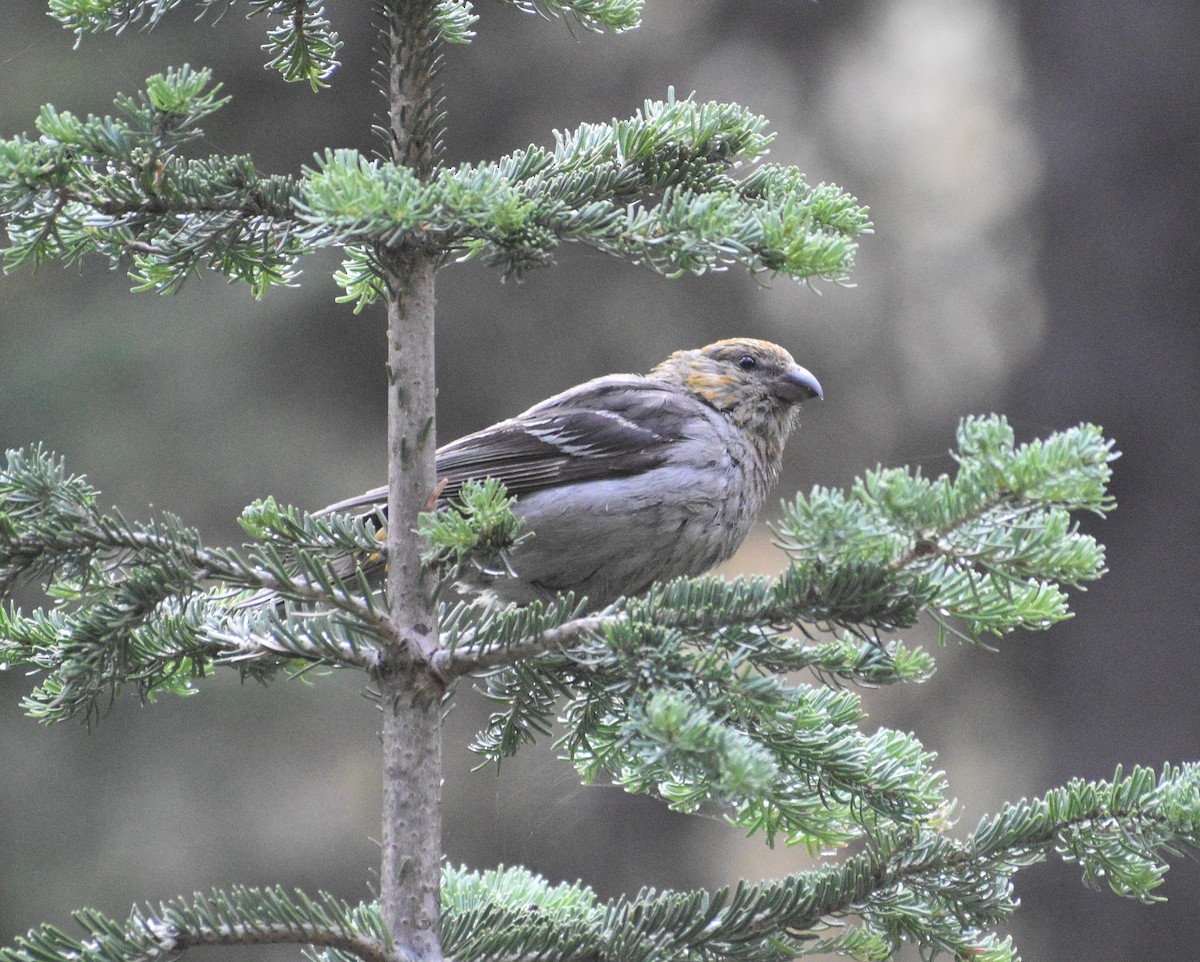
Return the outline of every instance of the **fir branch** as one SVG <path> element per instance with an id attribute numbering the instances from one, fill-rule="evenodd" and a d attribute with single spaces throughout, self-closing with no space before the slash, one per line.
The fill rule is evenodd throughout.
<path id="1" fill-rule="evenodd" d="M 408 958 L 394 949 L 374 907 L 348 905 L 323 892 L 313 899 L 298 891 L 290 895 L 280 887 L 264 889 L 236 887 L 227 892 L 216 890 L 207 896 L 197 895 L 190 901 L 179 899 L 159 904 L 157 909 L 135 907 L 123 924 L 87 908 L 73 914 L 86 936 L 78 940 L 49 925 L 18 938 L 14 948 L 0 948 L 0 962 L 150 962 L 175 958 L 188 949 L 200 946 L 294 944 L 328 947 L 364 962 L 408 962 Z"/>
<path id="2" fill-rule="evenodd" d="M 597 959 L 595 952 L 596 932 L 607 912 L 590 888 L 579 884 L 551 885 L 541 877 L 518 867 L 475 872 L 446 865 L 442 872 L 442 943 L 446 956 L 468 962 L 475 960 L 523 960 L 546 955 L 547 959 Z"/>
<path id="3" fill-rule="evenodd" d="M 872 680 L 857 673 L 844 653 L 846 641 L 837 644 L 842 656 L 787 636 L 790 631 L 820 625 L 827 631 L 843 632 L 877 652 L 886 649 L 877 634 L 913 626 L 919 613 L 918 600 L 929 592 L 923 577 L 902 581 L 887 569 L 850 560 L 841 565 L 793 565 L 778 577 L 701 578 L 676 580 L 653 586 L 644 597 L 620 600 L 603 612 L 541 626 L 533 619 L 541 607 L 494 611 L 483 602 L 455 611 L 453 640 L 434 656 L 443 673 L 452 676 L 533 659 L 548 652 L 583 650 L 600 636 L 632 642 L 649 625 L 698 637 L 719 633 L 753 648 L 763 670 L 780 673 L 811 667 L 854 680 Z M 908 664 L 919 678 L 929 674 L 910 660 Z M 869 651 L 855 657 L 866 665 L 875 659 Z"/>
<path id="4" fill-rule="evenodd" d="M 224 594 L 165 594 L 153 583 L 156 573 L 140 567 L 107 592 L 107 600 L 69 610 L 64 606 L 26 616 L 14 609 L 0 612 L 0 660 L 5 668 L 31 667 L 45 676 L 23 703 L 28 714 L 47 723 L 78 717 L 92 724 L 124 687 L 132 687 L 144 701 L 166 693 L 185 695 L 194 693 L 193 681 L 206 676 L 212 665 L 230 665 L 246 676 L 265 682 L 282 670 L 294 670 L 301 664 L 374 670 L 382 660 L 378 647 L 362 640 L 369 636 L 361 624 L 341 613 L 282 617 L 272 608 L 231 614 Z"/>
<path id="5" fill-rule="evenodd" d="M 262 48 L 272 56 L 266 66 L 277 70 L 289 82 L 308 81 L 314 90 L 321 89 L 337 66 L 336 54 L 343 45 L 325 17 L 323 0 L 250 0 L 247 19 L 264 14 L 277 18 L 280 22 L 268 32 L 268 41 Z M 49 14 L 77 36 L 77 45 L 86 33 L 121 32 L 130 27 L 140 25 L 147 29 L 155 27 L 170 12 L 183 4 L 185 0 L 49 0 Z M 199 7 L 198 19 L 215 7 L 222 7 L 217 20 L 236 0 L 191 0 L 190 5 Z"/>
<path id="6" fill-rule="evenodd" d="M 167 594 L 187 595 L 211 579 L 240 590 L 269 591 L 288 599 L 333 606 L 377 633 L 391 632 L 386 613 L 375 606 L 371 598 L 350 590 L 330 560 L 378 547 L 372 528 L 345 518 L 320 518 L 277 506 L 272 499 L 252 505 L 242 517 L 247 529 L 261 539 L 244 558 L 231 550 L 204 547 L 197 532 L 170 515 L 146 525 L 131 524 L 119 516 L 102 515 L 96 507 L 97 493 L 82 476 L 67 475 L 64 462 L 40 447 L 6 452 L 7 464 L 0 477 L 0 589 L 6 589 L 16 581 L 44 577 L 57 581 L 59 590 L 77 596 L 94 592 L 97 582 L 109 589 L 129 577 L 129 565 L 159 565 L 165 574 L 163 586 Z M 300 572 L 292 570 L 281 549 L 299 550 Z"/>
<path id="7" fill-rule="evenodd" d="M 461 44 L 472 42 L 476 35 L 472 28 L 479 19 L 470 0 L 438 0 L 435 7 L 434 16 L 439 36 L 443 42 Z"/>
<path id="8" fill-rule="evenodd" d="M 278 70 L 287 82 L 307 81 L 314 92 L 328 86 L 327 81 L 338 65 L 336 55 L 343 45 L 325 17 L 323 0 L 251 0 L 249 17 L 264 13 L 280 18 L 280 24 L 268 32 L 268 42 L 262 48 L 272 56 L 266 67 Z"/>
<path id="9" fill-rule="evenodd" d="M 558 17 L 570 17 L 574 22 L 591 31 L 600 32 L 606 29 L 616 33 L 624 32 L 639 27 L 644 0 L 504 0 L 512 5 L 528 13 L 541 15 L 547 19 Z"/>
<path id="10" fill-rule="evenodd" d="M 266 14 L 279 19 L 279 25 L 271 29 L 263 49 L 273 56 L 266 66 L 277 69 L 287 81 L 308 81 L 316 91 L 324 86 L 337 65 L 336 55 L 342 44 L 326 19 L 322 0 L 250 0 L 248 18 Z M 49 0 L 49 13 L 81 41 L 85 34 L 111 31 L 119 33 L 133 26 L 156 27 L 168 13 L 183 5 L 186 0 Z M 619 33 L 639 27 L 644 0 L 505 0 L 527 13 L 540 15 L 548 19 L 564 17 L 590 31 Z M 470 0 L 438 0 L 434 14 L 440 39 L 449 43 L 467 43 L 475 37 L 472 27 L 478 20 Z M 191 5 L 200 7 L 199 18 L 213 8 L 221 7 L 217 20 L 237 0 L 190 0 Z"/>
<path id="11" fill-rule="evenodd" d="M 793 842 L 844 842 L 858 831 L 845 828 L 870 810 L 886 818 L 910 818 L 933 812 L 941 805 L 940 782 L 915 740 L 887 732 L 861 736 L 853 726 L 862 718 L 856 695 L 784 685 L 779 675 L 805 668 L 848 680 L 920 680 L 933 672 L 930 656 L 848 634 L 826 644 L 806 644 L 751 623 L 714 630 L 708 619 L 697 620 L 692 632 L 656 623 L 648 609 L 565 620 L 571 607 L 560 604 L 543 624 L 541 609 L 485 609 L 482 616 L 463 605 L 452 610 L 445 619 L 455 643 L 433 659 L 448 674 L 518 656 L 527 660 L 487 677 L 487 697 L 501 706 L 473 747 L 495 763 L 552 729 L 560 700 L 567 733 L 558 741 L 587 782 L 606 772 L 629 791 L 657 793 L 683 812 L 717 801 L 734 807 L 739 825 L 764 832 L 770 842 L 781 831 Z M 750 790 L 746 770 L 763 771 L 759 746 L 764 746 L 776 763 L 774 787 Z M 479 639 L 479 632 L 489 640 L 462 659 L 461 638 Z"/>
<path id="12" fill-rule="evenodd" d="M 1081 534 L 1069 515 L 1082 510 L 1102 514 L 1114 505 L 1106 489 L 1116 454 L 1097 426 L 1083 425 L 1019 446 L 1004 417 L 966 418 L 959 427 L 958 474 L 929 481 L 911 469 L 877 469 L 856 482 L 849 494 L 816 487 L 808 499 L 798 497 L 775 532 L 777 542 L 797 565 L 832 565 L 850 556 L 921 581 L 912 585 L 920 606 L 939 619 L 957 618 L 966 623 L 969 638 L 984 633 L 1000 635 L 1015 628 L 1043 629 L 1069 616 L 1062 585 L 1079 586 L 1104 574 L 1104 551 L 1094 538 Z"/>
<path id="13" fill-rule="evenodd" d="M 912 940 L 931 956 L 941 953 L 986 960 L 1014 960 L 1011 944 L 988 931 L 1014 911 L 1010 876 L 1021 867 L 1043 861 L 1052 850 L 1084 863 L 1086 876 L 1112 871 L 1113 887 L 1121 894 L 1145 899 L 1163 879 L 1162 854 L 1200 845 L 1200 766 L 1166 767 L 1160 776 L 1140 767 L 1125 778 L 1119 770 L 1112 782 L 1074 782 L 1039 799 L 1007 807 L 960 843 L 924 830 L 904 835 L 883 835 L 865 852 L 835 865 L 756 885 L 743 884 L 713 893 L 645 892 L 603 903 L 583 885 L 553 885 L 521 868 L 479 873 L 447 867 L 443 872 L 442 937 L 446 951 L 461 962 L 537 959 L 548 962 L 585 958 L 606 962 L 683 962 L 687 959 L 775 962 L 820 949 L 842 948 L 859 958 L 881 958 L 894 952 L 902 940 Z M 115 962 L 167 958 L 195 945 L 297 943 L 326 948 L 325 958 L 355 957 L 370 962 L 400 961 L 373 905 L 350 906 L 322 893 L 316 899 L 272 889 L 236 889 L 133 911 L 124 924 L 87 910 L 75 914 L 86 936 L 78 940 L 47 926 L 0 950 L 0 962 Z"/>
<path id="14" fill-rule="evenodd" d="M 860 626 L 843 632 L 834 640 L 815 644 L 781 634 L 792 627 L 783 608 L 775 603 L 745 607 L 746 589 L 772 585 L 769 579 L 736 579 L 729 582 L 716 578 L 677 581 L 654 587 L 643 602 L 651 611 L 660 610 L 663 626 L 696 629 L 758 625 L 750 640 L 759 650 L 759 665 L 768 672 L 808 670 L 845 681 L 878 684 L 925 680 L 933 674 L 933 661 L 925 652 L 863 632 Z M 433 666 L 445 677 L 455 677 L 531 660 L 550 652 L 567 652 L 621 622 L 620 608 L 609 614 L 581 615 L 572 597 L 549 604 L 551 615 L 545 623 L 534 623 L 546 609 L 540 602 L 518 608 L 497 608 L 489 603 L 461 604 L 442 610 L 443 639 L 441 648 L 433 655 Z M 681 600 L 685 594 L 707 598 L 703 604 Z M 782 625 L 781 632 L 772 636 L 769 625 Z M 662 598 L 661 609 L 655 607 L 655 598 Z M 786 613 L 795 616 L 794 605 Z"/>
<path id="15" fill-rule="evenodd" d="M 743 884 L 713 893 L 647 892 L 602 904 L 583 886 L 554 886 L 520 868 L 478 874 L 446 869 L 443 932 L 447 949 L 460 959 L 539 959 L 545 962 L 583 958 L 629 962 L 678 962 L 694 959 L 776 962 L 812 952 L 842 949 L 856 958 L 883 959 L 895 952 L 902 941 L 913 941 L 930 958 L 944 952 L 955 957 L 1013 962 L 1012 943 L 989 931 L 1015 910 L 1010 877 L 1022 867 L 1044 861 L 1051 851 L 1085 860 L 1085 876 L 1114 869 L 1113 888 L 1121 894 L 1144 899 L 1163 878 L 1162 855 L 1200 846 L 1200 766 L 1167 767 L 1158 779 L 1147 768 L 1100 783 L 1075 782 L 1040 799 L 1007 807 L 960 843 L 924 829 L 905 834 L 884 834 L 864 852 L 842 863 L 756 885 Z"/>
<path id="16" fill-rule="evenodd" d="M 532 533 L 523 532 L 523 523 L 512 511 L 517 499 L 508 495 L 504 485 L 496 478 L 487 478 L 481 481 L 468 481 L 461 486 L 452 503 L 434 511 L 422 512 L 418 518 L 417 533 L 429 547 L 422 556 L 422 563 L 444 572 L 445 579 L 455 579 L 464 565 L 475 565 L 487 570 L 503 566 L 510 568 L 509 552 L 531 537 Z"/>
<path id="17" fill-rule="evenodd" d="M 84 33 L 97 33 L 110 30 L 119 33 L 132 26 L 142 24 L 148 28 L 156 26 L 167 13 L 184 4 L 185 0 L 49 0 L 49 15 L 76 34 L 80 41 Z M 229 7 L 235 0 L 193 0 L 201 9 L 201 15 L 209 9 L 218 5 Z"/>
<path id="18" fill-rule="evenodd" d="M 132 685 L 143 699 L 165 692 L 183 694 L 215 664 L 231 664 L 244 674 L 265 679 L 293 660 L 372 669 L 380 662 L 376 644 L 395 635 L 388 615 L 375 605 L 370 593 L 350 589 L 339 570 L 347 555 L 375 542 L 365 526 L 343 519 L 311 519 L 263 502 L 248 514 L 247 525 L 264 536 L 246 555 L 203 545 L 197 532 L 170 515 L 149 524 L 134 524 L 96 509 L 97 494 L 83 478 L 68 475 L 62 461 L 39 449 L 8 452 L 7 465 L 0 473 L 0 589 L 6 592 L 15 582 L 42 579 L 57 606 L 26 617 L 12 608 L 0 615 L 0 658 L 7 667 L 28 666 L 46 675 L 25 704 L 31 713 L 48 722 L 79 715 L 90 723 L 123 687 Z M 270 591 L 274 597 L 321 605 L 327 613 L 281 617 L 271 606 L 230 611 L 229 596 L 240 591 Z M 302 550 L 285 555 L 289 533 Z"/>
<path id="19" fill-rule="evenodd" d="M 518 607 L 500 607 L 486 602 L 460 603 L 451 607 L 443 605 L 440 611 L 442 637 L 439 649 L 433 654 L 432 665 L 446 678 L 532 659 L 549 651 L 570 649 L 598 632 L 606 623 L 605 615 L 579 616 L 580 607 L 570 595 L 548 604 L 537 602 Z"/>
<path id="20" fill-rule="evenodd" d="M 837 845 L 881 824 L 934 818 L 945 804 L 943 775 L 931 768 L 933 760 L 914 737 L 882 729 L 868 736 L 856 727 L 864 718 L 859 697 L 850 691 L 791 684 L 763 672 L 744 643 L 720 637 L 705 647 L 658 632 L 645 635 L 636 649 L 623 648 L 604 664 L 597 653 L 576 679 L 562 713 L 565 732 L 556 743 L 589 783 L 605 773 L 630 792 L 659 794 L 671 807 L 688 813 L 715 802 L 728 812 L 727 818 L 751 832 L 761 831 L 770 846 L 780 834 L 791 844 Z"/>
<path id="21" fill-rule="evenodd" d="M 850 266 L 857 235 L 869 230 L 865 210 L 833 186 L 808 187 L 799 171 L 774 167 L 740 182 L 728 175 L 731 167 L 760 160 L 771 141 L 764 119 L 736 105 L 676 100 L 672 94 L 665 102 L 649 102 L 632 119 L 605 124 L 585 124 L 570 133 L 557 133 L 553 152 L 534 146 L 491 163 L 439 170 L 430 182 L 418 179 L 409 169 L 368 160 L 356 151 L 329 151 L 304 173 L 299 210 L 313 230 L 305 239 L 314 244 L 412 246 L 465 259 L 480 255 L 512 274 L 547 262 L 562 241 L 578 241 L 665 273 L 700 272 L 738 263 L 753 271 L 769 270 L 800 278 L 839 279 Z M 369 262 L 358 256 L 350 258 L 340 281 L 360 306 L 379 294 Z"/>
<path id="22" fill-rule="evenodd" d="M 70 262 L 98 253 L 114 264 L 130 258 L 139 287 L 173 293 L 201 264 L 251 284 L 258 295 L 269 285 L 290 283 L 301 248 L 293 202 L 295 184 L 287 177 L 260 177 L 248 157 L 184 159 L 176 151 L 200 135 L 199 121 L 227 103 L 208 71 L 181 67 L 149 78 L 146 89 L 135 97 L 118 96 L 116 117 L 79 117 L 46 105 L 38 118 L 39 139 L 19 137 L 0 143 L 0 217 L 4 220 L 10 246 L 5 249 L 6 270 L 58 257 Z"/>
<path id="23" fill-rule="evenodd" d="M 150 79 L 145 95 L 117 99 L 122 118 L 78 118 L 47 106 L 38 122 L 43 137 L 0 142 L 0 208 L 11 242 L 5 253 L 9 268 L 57 257 L 72 261 L 97 252 L 114 264 L 131 258 L 138 288 L 173 293 L 201 264 L 252 285 L 256 294 L 293 280 L 298 256 L 315 246 L 349 246 L 352 251 L 340 280 L 359 307 L 380 295 L 379 265 L 367 250 L 421 248 L 435 256 L 484 257 L 512 274 L 548 262 L 562 241 L 579 241 L 668 274 L 722 269 L 733 263 L 801 278 L 841 279 L 851 264 L 857 235 L 869 230 L 865 209 L 833 186 L 809 186 L 797 170 L 769 166 L 739 182 L 728 175 L 731 167 L 760 160 L 770 142 L 764 119 L 736 105 L 698 104 L 689 99 L 647 103 L 633 118 L 557 134 L 553 153 L 532 147 L 494 163 L 437 170 L 429 181 L 419 178 L 409 166 L 369 161 L 356 151 L 328 151 L 301 178 L 261 177 L 247 157 L 183 159 L 174 151 L 200 133 L 196 122 L 223 104 L 207 72 L 183 68 Z M 295 75 L 319 84 L 332 68 L 305 45 L 303 30 L 292 23 L 276 36 L 277 56 L 296 60 Z M 309 6 L 299 0 L 293 11 L 304 21 Z"/>
<path id="24" fill-rule="evenodd" d="M 232 665 L 245 670 L 244 663 L 259 661 L 272 662 L 271 654 L 329 666 L 358 668 L 370 672 L 378 668 L 382 659 L 380 647 L 363 640 L 367 636 L 360 623 L 338 611 L 289 613 L 282 615 L 272 605 L 229 613 L 225 597 L 211 596 L 192 600 L 187 607 L 199 623 L 198 639 L 207 646 L 225 646 L 212 653 L 214 663 Z"/>
<path id="25" fill-rule="evenodd" d="M 822 653 L 807 652 L 791 639 L 778 644 L 765 629 L 747 628 L 692 635 L 654 623 L 652 619 L 616 621 L 594 615 L 591 638 L 576 640 L 572 648 L 548 653 L 487 676 L 486 695 L 499 705 L 473 749 L 495 763 L 551 729 L 559 713 L 566 731 L 556 743 L 590 783 L 604 773 L 630 791 L 656 794 L 685 813 L 715 802 L 729 811 L 731 820 L 751 831 L 762 831 L 770 844 L 779 833 L 791 843 L 839 844 L 883 823 L 933 817 L 942 805 L 942 776 L 929 767 L 932 760 L 912 737 L 884 730 L 868 737 L 856 729 L 863 716 L 858 697 L 850 692 L 788 685 L 779 673 L 812 664 Z"/>
<path id="26" fill-rule="evenodd" d="M 1164 767 L 1157 779 L 1152 769 L 1136 766 L 1127 777 L 1119 767 L 1112 781 L 1089 782 L 1078 778 L 1038 799 L 1006 805 L 999 814 L 982 819 L 971 838 L 971 850 L 990 858 L 1007 857 L 1024 860 L 1027 852 L 1044 853 L 1052 849 L 1066 861 L 1080 864 L 1085 884 L 1098 890 L 1105 881 L 1116 894 L 1146 903 L 1164 900 L 1154 892 L 1162 883 L 1167 867 L 1159 853 L 1178 855 L 1180 846 L 1200 849 L 1200 763 Z"/>

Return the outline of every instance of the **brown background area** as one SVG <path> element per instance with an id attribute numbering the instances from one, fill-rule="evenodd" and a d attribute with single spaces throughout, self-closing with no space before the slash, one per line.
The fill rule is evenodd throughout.
<path id="1" fill-rule="evenodd" d="M 845 186 L 871 207 L 877 233 L 864 241 L 853 289 L 802 287 L 736 273 L 668 282 L 580 247 L 564 247 L 557 267 L 508 285 L 475 263 L 439 275 L 439 434 L 448 440 L 597 373 L 646 369 L 672 349 L 739 333 L 780 340 L 823 380 L 828 401 L 808 407 L 779 494 L 845 482 L 878 462 L 946 470 L 955 421 L 965 413 L 1006 412 L 1023 438 L 1085 420 L 1103 424 L 1125 455 L 1116 465 L 1117 513 L 1084 525 L 1108 544 L 1110 575 L 1073 603 L 1078 617 L 1049 633 L 1004 639 L 997 654 L 951 646 L 928 685 L 865 694 L 873 723 L 913 730 L 941 756 L 967 828 L 1004 801 L 1041 792 L 1073 776 L 1110 777 L 1115 766 L 1200 757 L 1197 560 L 1198 354 L 1197 222 L 1200 7 L 1165 1 L 1126 5 L 984 0 L 756 0 L 655 0 L 641 30 L 620 38 L 582 36 L 486 2 L 476 44 L 447 51 L 448 161 L 493 157 L 584 121 L 622 117 L 668 89 L 748 104 L 780 132 L 771 159 Z M 307 261 L 303 287 L 253 301 L 245 290 L 202 277 L 173 300 L 128 293 L 128 279 L 97 264 L 0 279 L 0 443 L 47 442 L 131 517 L 175 510 L 218 543 L 240 540 L 234 517 L 255 496 L 315 507 L 383 480 L 383 317 L 333 304 L 332 257 Z M 0 674 L 0 940 L 86 904 L 123 915 L 131 902 L 237 883 L 279 883 L 364 898 L 376 858 L 378 774 L 374 713 L 350 675 L 243 689 L 225 675 L 200 684 L 197 697 L 141 707 L 124 698 L 94 734 L 69 725 L 43 731 L 18 711 L 27 679 Z M 262 70 L 263 22 L 244 23 L 240 4 L 215 27 L 177 11 L 154 33 L 87 39 L 77 54 L 37 0 L 6 0 L 0 13 L 0 134 L 29 130 L 40 103 L 99 114 L 152 73 L 182 62 L 211 65 L 235 101 L 207 125 L 209 150 L 251 153 L 262 171 L 295 171 L 326 145 L 372 149 L 371 37 L 355 3 L 330 5 L 347 47 L 331 91 L 316 95 Z M 446 843 L 450 859 L 479 867 L 520 862 L 556 880 L 582 878 L 606 895 L 651 886 L 689 887 L 778 874 L 807 864 L 801 852 L 768 852 L 712 819 L 686 819 L 610 788 L 583 789 L 549 749 L 519 757 L 495 778 L 461 748 L 486 709 L 464 688 L 449 722 Z M 1021 873 L 1013 932 L 1025 958 L 1101 962 L 1183 957 L 1196 941 L 1200 870 L 1180 859 L 1166 878 L 1167 905 L 1148 908 L 1082 889 L 1075 868 L 1056 864 Z M 780 558 L 760 538 L 735 561 L 743 569 L 770 571 Z"/>

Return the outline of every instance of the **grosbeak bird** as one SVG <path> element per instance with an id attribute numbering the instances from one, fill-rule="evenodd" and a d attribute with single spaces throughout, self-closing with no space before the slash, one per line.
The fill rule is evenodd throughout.
<path id="1" fill-rule="evenodd" d="M 464 481 L 497 477 L 516 498 L 515 511 L 533 536 L 514 547 L 502 570 L 472 571 L 464 587 L 502 602 L 526 603 L 570 591 L 597 610 L 620 597 L 642 594 L 656 581 L 698 575 L 730 557 L 746 538 L 780 472 L 785 443 L 796 424 L 800 402 L 823 396 L 819 381 L 783 348 L 760 339 L 736 338 L 673 354 L 646 375 L 617 374 L 596 378 L 543 401 L 522 414 L 449 443 L 436 452 L 436 473 L 442 485 L 438 503 L 453 503 Z M 326 507 L 321 513 L 347 512 L 378 519 L 386 509 L 386 486 Z"/>

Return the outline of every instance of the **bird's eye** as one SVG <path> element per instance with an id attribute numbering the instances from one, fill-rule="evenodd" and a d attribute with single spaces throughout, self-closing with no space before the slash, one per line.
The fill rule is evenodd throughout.
<path id="1" fill-rule="evenodd" d="M 753 356 L 748 354 L 742 356 L 739 360 L 738 364 L 742 369 L 747 370 L 754 369 L 757 365 L 757 359 Z"/>

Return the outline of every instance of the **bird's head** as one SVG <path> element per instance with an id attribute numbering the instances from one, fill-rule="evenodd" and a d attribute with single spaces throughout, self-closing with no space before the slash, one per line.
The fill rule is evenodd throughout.
<path id="1" fill-rule="evenodd" d="M 755 443 L 763 456 L 763 465 L 772 477 L 777 473 L 786 441 L 797 420 L 799 404 L 806 400 L 823 397 L 822 387 L 813 374 L 796 363 L 790 353 L 776 344 L 754 338 L 733 338 L 719 341 L 702 348 L 675 352 L 652 371 L 649 378 L 675 383 L 729 419 Z"/>
<path id="2" fill-rule="evenodd" d="M 652 371 L 650 377 L 679 385 L 713 408 L 736 419 L 785 416 L 801 401 L 824 397 L 820 384 L 810 372 L 796 363 L 788 351 L 777 345 L 763 340 L 748 338 L 733 338 L 719 341 L 702 348 L 675 352 Z"/>

